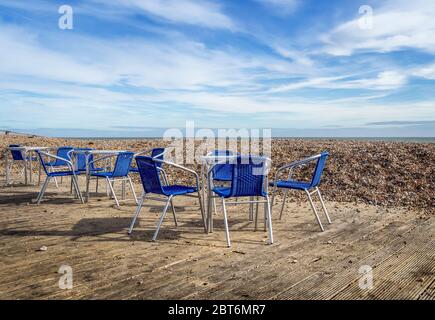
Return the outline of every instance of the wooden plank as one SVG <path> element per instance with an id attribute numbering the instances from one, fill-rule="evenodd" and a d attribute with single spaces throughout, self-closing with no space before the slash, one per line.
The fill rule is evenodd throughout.
<path id="1" fill-rule="evenodd" d="M 435 300 L 435 279 L 432 280 L 432 281 L 427 287 L 421 294 L 418 298 L 420 300 Z"/>
<path id="2" fill-rule="evenodd" d="M 402 249 L 413 250 L 406 245 L 406 239 L 413 239 L 419 236 L 423 238 L 422 232 L 427 231 L 430 227 L 430 220 L 424 222 L 422 226 L 414 229 L 400 237 L 395 237 L 388 242 L 380 246 L 379 249 L 372 253 L 368 252 L 365 256 L 350 256 L 348 261 L 345 260 L 337 263 L 299 282 L 294 284 L 289 288 L 274 297 L 277 299 L 329 299 L 334 297 L 336 293 L 343 288 L 348 287 L 350 283 L 355 283 L 356 279 L 360 278 L 359 270 L 360 266 L 364 265 L 375 266 L 381 263 Z M 353 262 L 349 266 L 349 260 Z"/>

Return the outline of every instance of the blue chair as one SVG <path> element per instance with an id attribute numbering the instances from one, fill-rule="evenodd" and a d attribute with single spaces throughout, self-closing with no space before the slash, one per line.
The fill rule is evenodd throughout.
<path id="1" fill-rule="evenodd" d="M 56 155 L 58 157 L 53 160 L 55 161 L 50 161 L 45 163 L 46 167 L 47 165 L 53 173 L 55 170 L 64 170 L 68 167 L 68 163 L 64 160 L 61 159 L 65 159 L 70 162 L 71 162 L 71 152 L 75 149 L 72 147 L 68 146 L 65 146 L 57 148 Z M 56 176 L 54 180 L 55 182 L 57 188 L 58 184 Z M 61 178 L 61 184 L 62 182 L 62 176 L 60 176 Z"/>
<path id="2" fill-rule="evenodd" d="M 68 162 L 71 162 L 71 158 L 70 155 L 72 150 L 73 152 L 74 148 L 73 147 L 65 146 L 64 147 L 60 147 L 58 148 L 56 153 L 56 157 L 53 161 L 44 163 L 46 164 L 44 165 L 51 167 L 51 168 L 60 167 L 68 167 Z"/>
<path id="3" fill-rule="evenodd" d="M 135 154 L 135 159 L 137 156 L 144 155 L 150 153 L 152 158 L 155 159 L 163 161 L 164 160 L 165 148 L 153 148 L 153 149 Z M 156 165 L 159 172 L 160 173 L 163 180 L 164 185 L 168 185 L 169 184 L 166 172 L 163 168 L 163 162 L 156 162 Z M 139 169 L 135 166 L 132 165 L 130 169 L 130 173 L 139 173 Z"/>
<path id="4" fill-rule="evenodd" d="M 24 161 L 25 158 L 24 158 L 22 150 L 18 149 L 22 147 L 19 145 L 10 144 L 9 146 L 13 160 L 16 161 Z M 27 160 L 37 161 L 39 159 L 36 157 L 31 157 L 27 156 L 26 159 Z"/>
<path id="5" fill-rule="evenodd" d="M 86 159 L 86 155 L 82 153 L 77 153 L 75 156 L 75 161 L 76 169 L 79 173 L 84 174 L 86 173 L 87 169 Z M 105 169 L 103 168 L 96 168 L 94 164 L 94 156 L 91 154 L 89 157 L 89 169 L 91 172 L 98 171 L 102 171 Z M 74 148 L 74 151 L 90 151 L 95 149 L 89 148 Z"/>
<path id="6" fill-rule="evenodd" d="M 215 165 L 212 171 L 213 181 L 215 182 L 219 182 L 223 184 L 228 183 L 232 181 L 232 166 L 227 163 L 222 164 Z M 206 155 L 209 156 L 216 157 L 216 162 L 222 162 L 220 157 L 227 157 L 236 156 L 240 154 L 229 150 L 214 150 Z M 213 207 L 216 215 L 216 202 L 214 197 L 213 199 Z M 250 220 L 253 212 L 250 208 Z"/>
<path id="7" fill-rule="evenodd" d="M 323 170 L 325 166 L 329 153 L 327 152 L 322 152 L 322 153 L 284 166 L 278 169 L 275 176 L 275 180 L 269 184 L 274 187 L 272 201 L 272 206 L 277 188 L 285 189 L 284 197 L 280 215 L 280 220 L 282 217 L 283 211 L 287 195 L 288 189 L 301 190 L 306 192 L 312 209 L 321 230 L 321 231 L 325 231 L 314 204 L 311 195 L 317 193 L 319 198 L 325 215 L 329 224 L 332 223 L 328 213 L 318 186 L 320 182 Z M 303 166 L 315 161 L 316 163 L 315 168 L 310 182 L 297 181 L 290 178 L 294 169 Z M 279 180 L 278 176 L 282 171 L 289 171 L 287 180 Z"/>
<path id="8" fill-rule="evenodd" d="M 227 244 L 229 248 L 231 245 L 226 208 L 226 204 L 257 203 L 264 203 L 265 207 L 265 230 L 268 229 L 269 233 L 269 243 L 273 244 L 273 236 L 269 196 L 267 190 L 267 173 L 270 162 L 270 160 L 264 157 L 254 156 L 244 156 L 238 155 L 237 157 L 231 158 L 217 163 L 210 168 L 208 174 L 208 180 L 209 188 L 216 196 L 210 195 L 209 200 L 209 208 L 208 212 L 209 226 L 209 230 L 212 230 L 212 217 L 210 207 L 212 198 L 221 197 L 224 216 L 224 221 Z M 231 185 L 226 187 L 220 186 L 216 188 L 213 184 L 213 170 L 224 163 L 231 167 Z M 250 201 L 225 202 L 226 198 L 250 197 Z M 257 210 L 256 221 L 256 225 L 258 218 L 258 212 Z M 263 197 L 266 200 L 258 200 Z"/>
<path id="9" fill-rule="evenodd" d="M 77 178 L 78 172 L 74 168 L 73 164 L 69 159 L 58 157 L 57 155 L 53 155 L 43 151 L 37 150 L 37 153 L 39 157 L 40 163 L 43 168 L 46 175 L 46 179 L 36 200 L 37 204 L 40 204 L 50 180 L 59 177 L 71 177 L 72 183 L 77 195 L 83 204 L 84 203 L 79 187 Z M 46 163 L 43 158 L 43 156 L 53 159 L 60 162 L 64 163 L 66 166 L 65 170 L 59 171 L 52 171 L 48 170 L 48 167 Z"/>
<path id="10" fill-rule="evenodd" d="M 139 156 L 144 155 L 147 153 L 151 152 L 151 157 L 160 160 L 164 160 L 164 158 L 165 148 L 153 148 L 153 149 L 135 154 L 135 157 Z M 131 166 L 130 171 L 132 173 L 139 173 L 139 169 L 137 167 Z M 156 166 L 163 171 L 161 162 L 156 162 Z"/>
<path id="11" fill-rule="evenodd" d="M 91 178 L 105 178 L 109 187 L 112 195 L 116 203 L 117 207 L 119 207 L 119 202 L 114 190 L 114 182 L 117 181 L 128 181 L 128 182 L 136 203 L 138 202 L 134 188 L 129 173 L 130 167 L 134 156 L 134 152 L 121 152 L 117 154 L 117 155 L 114 167 L 112 171 L 91 171 L 89 177 L 87 181 L 87 190 L 89 189 L 89 185 Z M 109 155 L 89 162 L 90 167 L 96 162 L 105 159 L 109 157 L 113 157 L 113 155 Z"/>
<path id="12" fill-rule="evenodd" d="M 215 181 L 228 182 L 232 181 L 232 166 L 228 164 L 221 164 L 214 166 L 212 173 L 213 173 L 213 178 Z M 234 156 L 239 154 L 235 153 L 229 150 L 215 150 L 206 155 L 211 156 L 215 156 L 219 157 L 224 156 Z"/>
<path id="13" fill-rule="evenodd" d="M 37 157 L 26 156 L 21 148 L 21 146 L 16 144 L 12 144 L 8 146 L 12 156 L 12 161 L 10 165 L 6 170 L 10 173 L 14 162 L 21 162 L 22 164 L 22 170 L 21 175 L 23 176 L 27 174 L 28 167 L 27 166 L 27 162 L 30 161 L 38 161 Z M 39 177 L 41 172 L 39 170 Z"/>
<path id="14" fill-rule="evenodd" d="M 69 158 L 72 159 L 74 158 L 74 162 L 76 171 L 81 175 L 86 174 L 87 170 L 86 155 L 83 153 L 78 152 L 73 155 L 73 151 L 90 151 L 95 149 L 89 148 L 75 148 L 69 152 L 68 155 Z M 103 168 L 96 168 L 94 164 L 94 157 L 91 153 L 88 160 L 90 162 L 89 164 L 89 168 L 90 172 L 98 171 L 102 171 L 105 169 Z M 98 180 L 97 178 L 96 189 L 97 194 L 98 192 Z M 71 192 L 72 190 L 72 183 L 71 185 Z"/>
<path id="15" fill-rule="evenodd" d="M 199 188 L 199 175 L 194 171 L 173 163 L 145 156 L 137 156 L 136 161 L 144 191 L 138 205 L 129 229 L 128 234 L 131 234 L 135 223 L 139 215 L 144 201 L 148 195 L 152 194 L 165 197 L 166 200 L 159 198 L 150 198 L 148 199 L 165 202 L 165 206 L 162 213 L 152 240 L 156 241 L 159 231 L 164 219 L 169 206 L 171 204 L 174 219 L 176 227 L 178 224 L 172 199 L 177 196 L 189 196 L 198 198 L 205 230 L 206 231 L 205 219 Z M 163 185 L 160 178 L 159 171 L 159 165 L 164 164 L 163 163 L 193 174 L 196 180 L 196 186 L 170 185 Z"/>

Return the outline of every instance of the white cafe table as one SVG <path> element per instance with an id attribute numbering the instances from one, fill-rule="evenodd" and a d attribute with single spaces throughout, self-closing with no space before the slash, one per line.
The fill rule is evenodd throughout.
<path id="1" fill-rule="evenodd" d="M 95 150 L 97 149 L 89 150 L 85 150 L 77 149 L 72 151 L 72 155 L 83 154 L 85 155 L 86 171 L 86 185 L 85 202 L 88 202 L 89 198 L 89 185 L 88 181 L 90 178 L 90 160 L 91 156 L 100 155 L 101 157 L 93 160 L 94 162 L 100 160 L 98 159 L 104 158 L 108 156 L 114 156 L 120 153 L 125 152 L 127 151 L 123 150 Z M 123 184 L 123 195 L 124 197 L 124 193 L 125 187 Z"/>
<path id="2" fill-rule="evenodd" d="M 210 185 L 210 177 L 208 173 L 212 166 L 217 163 L 226 160 L 224 159 L 229 159 L 237 157 L 237 155 L 206 155 L 200 157 L 201 167 L 201 183 L 202 189 L 201 187 L 203 206 L 204 210 L 206 210 L 207 230 L 209 232 L 213 232 L 213 213 L 212 208 L 214 205 L 212 202 L 212 191 Z"/>
<path id="3" fill-rule="evenodd" d="M 30 184 L 32 181 L 32 161 L 31 154 L 32 152 L 36 153 L 37 150 L 46 150 L 50 148 L 46 147 L 24 146 L 21 146 L 17 147 L 8 147 L 6 150 L 4 157 L 5 157 L 5 162 L 6 182 L 7 186 L 10 182 L 9 162 L 8 158 L 9 152 L 14 150 L 22 152 L 24 160 L 24 167 L 25 185 L 29 184 L 28 183 L 28 177 L 27 173 L 28 169 L 28 163 L 29 165 L 29 178 Z M 39 177 L 41 172 L 41 164 L 39 164 Z M 40 181 L 38 181 L 39 185 Z"/>

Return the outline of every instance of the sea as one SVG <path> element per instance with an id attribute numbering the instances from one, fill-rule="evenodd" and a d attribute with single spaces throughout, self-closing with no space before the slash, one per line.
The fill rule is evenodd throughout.
<path id="1" fill-rule="evenodd" d="M 435 143 L 435 137 L 303 137 L 281 136 L 273 136 L 272 139 L 283 139 L 318 140 L 326 140 L 349 141 L 366 141 L 395 142 L 423 143 Z M 61 138 L 83 140 L 130 140 L 153 139 L 160 139 L 163 137 L 59 137 Z"/>

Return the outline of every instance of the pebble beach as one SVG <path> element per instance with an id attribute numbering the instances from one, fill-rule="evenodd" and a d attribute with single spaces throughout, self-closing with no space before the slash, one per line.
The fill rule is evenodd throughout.
<path id="1" fill-rule="evenodd" d="M 431 143 L 367 141 L 323 139 L 319 140 L 311 139 L 299 139 L 281 138 L 272 140 L 271 150 L 272 168 L 268 179 L 273 179 L 276 169 L 285 164 L 325 151 L 330 153 L 320 187 L 327 201 L 368 204 L 390 208 L 398 207 L 416 210 L 431 214 L 435 213 L 435 144 Z M 30 146 L 56 147 L 61 146 L 89 147 L 100 149 L 141 151 L 156 147 L 167 146 L 169 142 L 157 139 L 70 139 L 17 135 L 1 135 L 0 140 L 0 180 L 5 181 L 5 152 L 8 145 L 15 144 Z M 170 178 L 181 183 L 188 183 L 190 177 L 178 171 Z M 287 201 L 306 201 L 304 193 L 293 192 Z M 299 177 L 309 176 L 309 168 L 299 173 Z M 199 170 L 199 165 L 186 165 L 194 169 Z"/>

